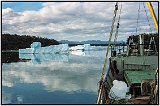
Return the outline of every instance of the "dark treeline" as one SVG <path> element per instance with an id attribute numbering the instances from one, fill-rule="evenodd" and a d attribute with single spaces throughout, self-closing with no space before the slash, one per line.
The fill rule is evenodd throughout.
<path id="1" fill-rule="evenodd" d="M 26 48 L 30 48 L 30 45 L 34 42 L 41 42 L 42 47 L 44 46 L 55 45 L 59 44 L 58 41 L 57 41 L 53 39 L 44 38 L 40 37 L 25 35 L 19 36 L 21 35 L 13 34 L 14 35 L 8 34 L 2 34 L 1 38 L 2 44 L 1 42 L 2 46 L 1 45 L 3 51 L 4 50 L 16 50 Z"/>
<path id="2" fill-rule="evenodd" d="M 140 35 L 144 35 L 144 43 L 145 47 L 144 45 L 145 49 L 148 49 L 149 47 L 151 37 L 154 37 L 155 43 L 156 43 L 157 51 L 159 51 L 159 38 L 158 33 L 153 33 L 147 34 L 144 33 Z M 139 41 L 138 43 L 139 39 L 139 35 L 133 35 L 129 36 L 129 38 L 127 40 L 127 44 L 129 44 L 129 39 L 132 38 L 133 38 L 133 42 L 137 43 L 138 45 Z"/>
<path id="3" fill-rule="evenodd" d="M 11 53 L 5 52 L 6 53 L 2 53 L 2 58 L 1 56 L 2 63 L 6 63 L 17 62 L 21 59 L 19 59 L 19 54 L 15 52 Z"/>

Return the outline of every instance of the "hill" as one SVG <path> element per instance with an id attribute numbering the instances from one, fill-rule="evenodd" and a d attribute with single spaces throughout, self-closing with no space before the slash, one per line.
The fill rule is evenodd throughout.
<path id="1" fill-rule="evenodd" d="M 66 40 L 62 40 L 60 41 L 59 42 L 59 43 L 66 44 L 85 44 L 98 45 L 107 45 L 108 43 L 108 41 L 94 40 L 80 41 L 70 41 Z M 118 44 L 122 43 L 122 44 L 127 42 L 121 41 L 117 41 L 116 44 Z M 111 45 L 112 44 L 115 42 L 111 41 Z"/>
<path id="2" fill-rule="evenodd" d="M 25 35 L 19 36 L 21 35 L 13 34 L 2 34 L 1 39 L 1 43 L 2 41 L 1 45 L 1 49 L 4 50 L 16 50 L 26 48 L 30 48 L 30 45 L 34 42 L 41 42 L 42 46 L 56 45 L 60 43 L 56 41 L 57 40 L 45 38 L 33 36 Z"/>

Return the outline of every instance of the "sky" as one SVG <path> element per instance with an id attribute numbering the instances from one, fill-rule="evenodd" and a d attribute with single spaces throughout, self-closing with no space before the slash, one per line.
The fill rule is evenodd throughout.
<path id="1" fill-rule="evenodd" d="M 42 37 L 51 38 L 59 41 L 62 40 L 78 41 L 95 40 L 102 40 L 104 41 L 109 39 L 114 11 L 115 2 L 2 2 L 2 33 L 6 33 L 24 35 L 38 36 Z M 151 33 L 150 29 L 149 24 L 151 25 L 152 32 L 156 32 L 150 13 L 147 7 L 145 2 L 118 2 L 119 9 L 117 14 L 116 21 L 113 36 L 112 38 L 114 39 L 116 24 L 117 26 L 117 22 L 120 12 L 120 8 L 122 4 L 122 8 L 120 18 L 120 24 L 118 38 L 116 39 L 126 41 L 127 37 L 130 35 L 142 33 Z M 158 16 L 158 2 L 152 2 L 157 18 Z M 139 5 L 140 5 L 140 10 L 139 15 L 140 17 L 138 21 L 138 28 L 137 25 L 137 21 Z M 145 10 L 147 11 L 149 22 L 148 23 Z M 136 28 L 139 30 L 136 32 Z"/>

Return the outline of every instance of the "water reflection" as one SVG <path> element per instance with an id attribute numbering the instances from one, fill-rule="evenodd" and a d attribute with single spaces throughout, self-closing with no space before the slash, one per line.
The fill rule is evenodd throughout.
<path id="1" fill-rule="evenodd" d="M 79 60 L 80 57 L 72 56 L 69 57 L 73 58 L 75 59 L 73 60 L 71 60 L 70 63 L 64 62 L 55 62 L 49 63 L 49 62 L 41 64 L 42 65 L 32 65 L 32 63 L 26 62 L 13 63 L 9 64 L 5 64 L 2 66 L 3 70 L 2 84 L 5 86 L 12 87 L 17 83 L 41 83 L 45 86 L 47 91 L 63 90 L 68 92 L 75 91 L 82 89 L 82 87 L 89 91 L 95 91 L 95 87 L 90 88 L 94 83 L 95 82 L 86 84 L 84 82 L 90 80 L 91 82 L 91 80 L 95 81 L 96 80 L 94 76 L 96 76 L 98 71 L 97 69 L 101 68 L 98 63 L 94 62 L 89 58 L 86 58 Z M 85 86 L 83 85 L 83 86 L 79 84 L 84 84 L 85 84 Z M 91 75 L 90 74 L 90 73 L 94 73 Z M 93 77 L 88 77 L 91 76 L 92 76 Z M 75 58 L 77 59 L 76 61 Z M 99 59 L 94 59 L 97 60 Z M 76 80 L 73 79 L 75 78 Z M 67 84 L 66 82 L 67 80 Z"/>
<path id="2" fill-rule="evenodd" d="M 53 61 L 66 61 L 67 63 L 69 56 L 68 58 L 68 54 L 52 54 L 48 53 L 42 54 L 25 54 L 21 53 L 23 54 L 19 53 L 19 58 L 22 59 L 30 59 L 31 60 L 33 64 L 40 64 L 41 62 L 50 61 L 50 62 Z"/>
<path id="3" fill-rule="evenodd" d="M 58 59 L 50 55 L 44 55 L 46 56 L 38 55 L 20 55 L 21 58 L 30 59 L 34 59 L 30 61 L 24 62 L 19 61 L 19 62 L 14 63 L 9 63 L 11 64 L 6 63 L 2 65 L 2 99 L 3 97 L 2 103 L 5 104 L 9 103 L 14 104 L 22 103 L 23 104 L 35 104 L 33 103 L 43 104 L 92 104 L 96 103 L 97 95 L 98 83 L 103 65 L 105 54 L 105 50 L 93 52 L 89 51 L 84 53 L 88 55 L 73 55 L 71 54 L 63 56 L 60 58 L 57 56 Z M 38 58 L 41 63 L 42 64 L 32 64 L 33 60 L 38 61 L 34 58 Z M 62 60 L 67 60 L 65 61 L 61 61 L 62 58 Z M 58 61 L 53 61 L 53 60 L 57 60 Z"/>
<path id="4" fill-rule="evenodd" d="M 11 52 L 13 53 L 9 52 L 2 52 L 2 56 L 1 57 L 2 63 L 6 63 L 17 62 L 20 60 L 18 56 L 18 52 Z"/>
<path id="5" fill-rule="evenodd" d="M 2 103 L 5 104 L 11 104 L 16 101 L 17 104 L 19 104 L 23 103 L 23 97 L 18 95 L 15 96 L 17 97 L 12 97 L 15 95 L 12 93 L 2 91 L 2 95 L 3 99 L 2 97 Z"/>

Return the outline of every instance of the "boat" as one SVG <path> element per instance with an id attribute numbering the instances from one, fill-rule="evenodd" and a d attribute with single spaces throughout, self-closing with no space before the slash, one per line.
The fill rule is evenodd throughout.
<path id="1" fill-rule="evenodd" d="M 155 46 L 157 46 L 155 42 L 155 37 L 159 35 L 154 36 L 150 36 L 149 39 L 150 44 L 149 42 L 146 46 L 145 41 L 146 36 L 142 34 L 136 36 L 137 41 L 133 39 L 133 35 L 128 38 L 127 49 L 122 51 L 122 49 L 116 50 L 116 47 L 111 47 L 109 43 L 108 48 L 111 48 L 111 57 L 109 57 L 109 66 L 108 71 L 105 75 L 104 73 L 107 67 L 106 65 L 107 59 L 107 57 L 109 49 L 107 49 L 106 57 L 103 68 L 101 78 L 99 82 L 98 96 L 97 100 L 97 104 L 157 104 L 159 103 L 158 86 L 158 55 L 159 53 L 157 49 L 160 48 Z M 155 15 L 154 10 L 151 3 L 147 1 L 147 5 L 154 21 L 154 24 L 157 32 L 158 34 L 158 22 Z M 114 14 L 117 14 L 116 13 L 118 9 L 118 1 L 115 6 Z M 111 30 L 110 37 L 112 37 L 113 30 Z M 115 20 L 116 15 L 115 15 L 112 22 L 116 21 Z M 112 23 L 113 27 L 114 23 Z"/>

